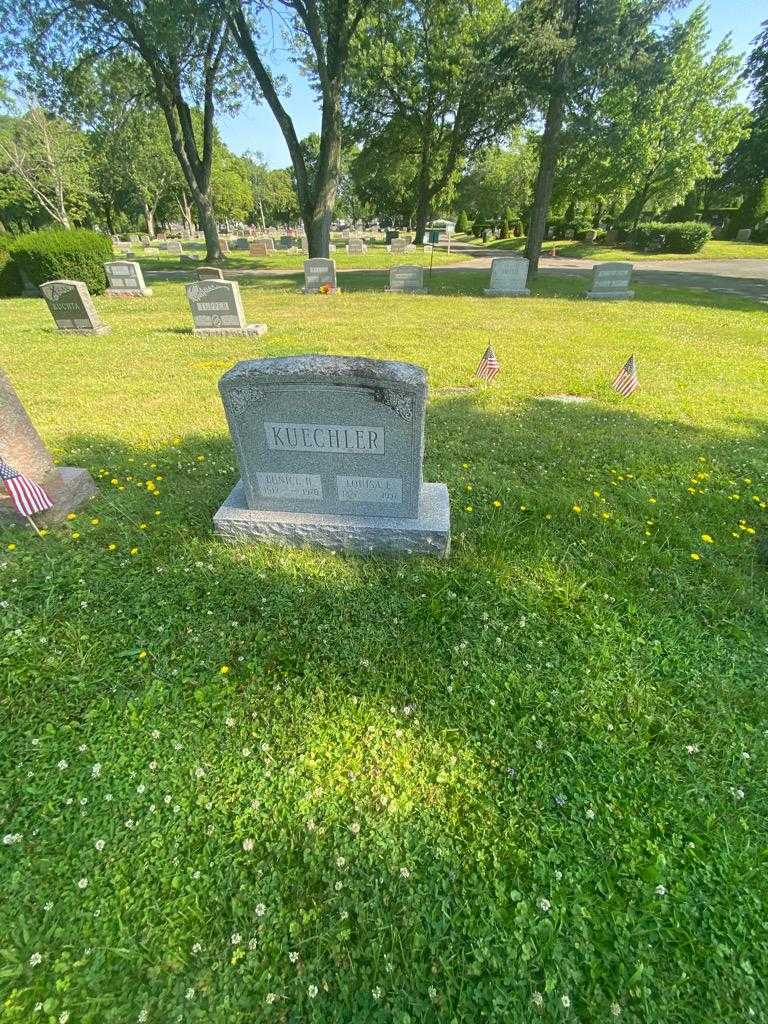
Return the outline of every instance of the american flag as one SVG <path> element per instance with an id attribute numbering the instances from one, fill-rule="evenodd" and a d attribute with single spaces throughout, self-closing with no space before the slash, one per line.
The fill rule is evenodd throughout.
<path id="1" fill-rule="evenodd" d="M 611 387 L 624 397 L 629 397 L 639 386 L 635 356 L 631 355 L 612 382 Z"/>
<path id="2" fill-rule="evenodd" d="M 28 517 L 52 508 L 53 504 L 45 490 L 33 481 L 16 470 L 0 457 L 0 479 L 4 484 L 14 506 L 21 515 Z"/>
<path id="3" fill-rule="evenodd" d="M 490 344 L 486 349 L 475 372 L 475 376 L 488 382 L 492 381 L 501 368 L 496 356 L 493 348 Z"/>

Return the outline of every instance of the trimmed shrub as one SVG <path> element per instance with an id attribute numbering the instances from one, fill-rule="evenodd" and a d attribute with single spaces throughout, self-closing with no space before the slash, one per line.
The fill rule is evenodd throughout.
<path id="1" fill-rule="evenodd" d="M 22 291 L 21 281 L 12 256 L 13 236 L 2 234 L 0 238 L 0 296 L 7 297 L 20 295 Z"/>
<path id="2" fill-rule="evenodd" d="M 711 236 L 710 226 L 702 222 L 691 221 L 677 223 L 649 222 L 640 224 L 628 233 L 628 242 L 631 247 L 640 250 L 649 249 L 653 251 L 676 253 L 692 253 L 700 251 L 705 243 Z"/>
<path id="3" fill-rule="evenodd" d="M 23 271 L 36 286 L 55 278 L 83 281 L 92 295 L 104 293 L 107 283 L 103 264 L 112 258 L 112 243 L 106 236 L 84 229 L 47 229 L 19 237 L 12 245 L 12 257 L 19 271 Z"/>
<path id="4" fill-rule="evenodd" d="M 467 233 L 470 228 L 469 220 L 465 211 L 461 210 L 458 215 L 455 228 L 457 233 Z"/>
<path id="5" fill-rule="evenodd" d="M 506 216 L 502 222 L 499 238 L 504 240 L 508 239 L 510 236 L 509 224 Z"/>

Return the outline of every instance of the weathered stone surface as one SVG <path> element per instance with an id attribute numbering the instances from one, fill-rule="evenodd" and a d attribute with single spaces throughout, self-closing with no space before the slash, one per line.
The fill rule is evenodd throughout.
<path id="1" fill-rule="evenodd" d="M 499 257 L 493 259 L 491 265 L 491 276 L 489 288 L 484 290 L 484 294 L 491 296 L 522 297 L 530 295 L 530 291 L 526 286 L 529 262 L 525 257 Z"/>
<path id="2" fill-rule="evenodd" d="M 271 252 L 275 250 L 271 249 L 271 250 L 262 242 L 252 242 L 249 247 L 249 254 L 253 256 L 266 256 Z"/>
<path id="3" fill-rule="evenodd" d="M 304 292 L 308 294 L 317 293 L 322 286 L 327 285 L 334 289 L 336 288 L 336 266 L 334 260 L 323 258 L 312 258 L 304 261 L 304 271 L 305 279 Z"/>
<path id="4" fill-rule="evenodd" d="M 104 264 L 109 284 L 106 294 L 111 297 L 150 297 L 153 293 L 145 284 L 141 268 L 138 262 L 124 261 L 112 261 Z"/>
<path id="5" fill-rule="evenodd" d="M 97 493 L 96 485 L 87 470 L 73 467 L 56 467 L 48 450 L 39 435 L 6 374 L 0 369 L 0 456 L 16 469 L 45 488 L 54 504 L 52 509 L 36 518 L 41 522 L 55 522 L 65 517 L 67 513 L 87 501 Z M 4 488 L 0 488 L 0 522 L 26 521 L 14 509 Z"/>
<path id="6" fill-rule="evenodd" d="M 229 243 L 225 238 L 220 238 L 219 243 L 220 248 L 220 252 L 224 255 L 228 255 L 230 251 Z"/>
<path id="7" fill-rule="evenodd" d="M 59 330 L 62 331 L 87 335 L 100 335 L 108 332 L 110 328 L 104 324 L 96 310 L 86 286 L 83 282 L 66 280 L 54 280 L 41 284 L 40 289 Z"/>
<path id="8" fill-rule="evenodd" d="M 394 237 L 392 239 L 389 247 L 390 251 L 393 255 L 398 254 L 403 254 L 409 251 L 410 243 L 408 238 Z"/>
<path id="9" fill-rule="evenodd" d="M 616 300 L 631 299 L 635 292 L 629 289 L 633 268 L 633 264 L 629 262 L 605 262 L 594 265 L 591 289 L 587 293 L 587 298 Z"/>
<path id="10" fill-rule="evenodd" d="M 389 275 L 389 288 L 390 292 L 422 293 L 426 292 L 423 282 L 423 267 L 416 265 L 404 264 L 390 268 Z"/>
<path id="11" fill-rule="evenodd" d="M 203 280 L 185 286 L 194 324 L 193 330 L 195 334 L 223 335 L 232 334 L 262 335 L 268 330 L 265 324 L 247 324 L 238 285 L 236 281 L 214 280 Z"/>
<path id="12" fill-rule="evenodd" d="M 214 530 L 218 535 L 231 542 L 271 542 L 295 547 L 310 546 L 363 555 L 403 555 L 422 554 L 446 558 L 450 549 L 450 507 L 447 487 L 441 483 L 425 483 L 422 487 L 417 515 L 413 518 L 348 516 L 317 513 L 281 512 L 252 509 L 246 505 L 243 482 L 239 481 L 227 499 L 214 516 Z"/>
<path id="13" fill-rule="evenodd" d="M 168 253 L 181 254 L 183 251 L 183 247 L 181 242 L 177 240 L 171 240 L 166 243 L 166 250 Z"/>
<path id="14" fill-rule="evenodd" d="M 741 242 L 746 242 L 750 241 L 752 232 L 752 228 L 744 228 L 738 230 L 736 236 L 736 241 Z"/>
<path id="15" fill-rule="evenodd" d="M 349 239 L 346 250 L 348 255 L 363 255 L 367 253 L 367 245 L 360 239 Z"/>
<path id="16" fill-rule="evenodd" d="M 220 268 L 214 267 L 205 266 L 197 268 L 197 275 L 198 281 L 207 280 L 224 280 L 223 272 Z"/>

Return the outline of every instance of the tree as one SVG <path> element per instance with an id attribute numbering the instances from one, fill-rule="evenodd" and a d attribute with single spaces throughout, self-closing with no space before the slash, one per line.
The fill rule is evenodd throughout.
<path id="1" fill-rule="evenodd" d="M 231 220 L 244 221 L 254 209 L 254 195 L 250 180 L 249 168 L 246 161 L 230 152 L 221 142 L 216 150 L 212 179 L 212 194 L 215 213 L 219 221 L 227 221 Z"/>
<path id="2" fill-rule="evenodd" d="M 413 180 L 416 238 L 420 240 L 438 198 L 453 184 L 465 157 L 480 144 L 504 136 L 521 118 L 525 110 L 524 98 L 508 61 L 501 58 L 507 51 L 512 16 L 504 0 L 396 0 L 377 10 L 366 20 L 365 31 L 356 38 L 349 84 L 345 97 L 348 114 L 357 138 L 363 140 L 382 136 L 382 125 L 400 130 L 400 142 L 410 155 L 414 168 Z"/>
<path id="3" fill-rule="evenodd" d="M 277 120 L 290 154 L 301 215 L 307 236 L 310 257 L 327 256 L 330 237 L 330 228 L 340 175 L 342 148 L 342 93 L 345 88 L 351 44 L 374 0 L 250 0 L 230 0 L 226 10 L 229 27 L 252 72 L 258 87 Z M 261 40 L 263 19 L 277 8 L 291 17 L 293 50 L 320 98 L 321 108 L 320 145 L 316 164 L 310 173 L 294 124 L 280 97 L 277 78 L 268 66 Z"/>
<path id="4" fill-rule="evenodd" d="M 505 217 L 510 224 L 521 218 L 531 202 L 536 169 L 537 151 L 535 142 L 528 136 L 516 132 L 510 140 L 508 148 L 488 147 L 480 150 L 473 157 L 458 186 L 458 194 L 462 206 L 473 210 L 486 219 L 500 220 Z"/>
<path id="5" fill-rule="evenodd" d="M 568 115 L 596 93 L 603 91 L 607 82 L 642 64 L 648 47 L 654 41 L 652 26 L 655 18 L 676 0 L 521 0 L 515 24 L 515 39 L 525 68 L 529 88 L 544 121 L 537 175 L 527 237 L 526 252 L 531 277 L 536 273 L 561 149 L 563 124 Z"/>
<path id="6" fill-rule="evenodd" d="M 415 211 L 415 201 L 413 155 L 419 145 L 411 126 L 402 124 L 395 117 L 366 141 L 350 166 L 357 192 L 361 199 L 373 209 L 381 219 L 394 224 L 411 224 Z"/>
<path id="7" fill-rule="evenodd" d="M 750 134 L 742 140 L 725 162 L 722 185 L 726 190 L 739 195 L 755 194 L 768 170 L 768 20 L 765 20 L 760 33 L 754 41 L 753 48 L 746 65 L 746 79 L 749 84 L 753 108 Z"/>
<path id="8" fill-rule="evenodd" d="M 91 189 L 88 143 L 83 134 L 62 119 L 53 116 L 34 102 L 22 116 L 5 118 L 0 128 L 0 174 L 7 174 L 18 180 L 52 221 L 64 228 L 72 227 L 72 218 L 84 214 Z"/>
<path id="9" fill-rule="evenodd" d="M 171 144 L 206 239 L 207 260 L 220 258 L 219 239 L 210 191 L 214 148 L 214 113 L 217 102 L 234 102 L 238 89 L 238 77 L 232 61 L 231 41 L 223 13 L 217 5 L 194 0 L 184 4 L 170 4 L 165 0 L 32 0 L 24 9 L 32 14 L 19 22 L 18 7 L 7 0 L 0 0 L 0 12 L 5 16 L 6 28 L 24 34 L 30 73 L 45 79 L 50 68 L 67 62 L 70 67 L 94 60 L 104 54 L 134 54 L 145 64 L 154 99 L 165 118 Z M 195 106 L 201 107 L 202 131 L 196 133 L 193 114 Z"/>
<path id="10" fill-rule="evenodd" d="M 457 218 L 455 228 L 456 232 L 466 234 L 469 229 L 469 221 L 466 213 L 464 209 L 461 209 Z"/>

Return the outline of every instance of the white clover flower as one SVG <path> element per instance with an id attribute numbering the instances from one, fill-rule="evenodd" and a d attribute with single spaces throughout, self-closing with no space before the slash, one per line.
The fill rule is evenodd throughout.
<path id="1" fill-rule="evenodd" d="M 655 889 L 655 893 L 659 896 L 665 896 L 667 893 L 667 889 L 663 884 L 659 884 Z"/>
<path id="2" fill-rule="evenodd" d="M 102 767 L 101 764 L 97 762 L 92 765 L 91 770 L 91 774 L 94 779 L 100 776 Z"/>
<path id="3" fill-rule="evenodd" d="M 53 903 L 49 901 L 50 902 L 46 902 L 43 906 L 43 910 L 48 913 L 53 907 Z"/>
<path id="4" fill-rule="evenodd" d="M 611 1006 L 611 1012 L 614 1017 L 618 1017 L 622 1011 L 621 1006 L 617 1003 L 613 1003 Z"/>
<path id="5" fill-rule="evenodd" d="M 341 911 L 340 915 L 340 919 L 343 921 L 348 919 L 349 915 L 348 909 L 347 911 L 346 909 Z"/>
<path id="6" fill-rule="evenodd" d="M 151 733 L 151 737 L 156 740 L 160 738 L 160 731 L 156 729 L 153 729 Z"/>
<path id="7" fill-rule="evenodd" d="M 313 984 L 308 986 L 308 994 L 309 998 L 314 999 L 318 993 L 318 989 L 316 985 Z"/>
<path id="8" fill-rule="evenodd" d="M 340 880 L 335 883 L 334 887 L 337 892 L 342 890 L 343 888 L 343 884 Z"/>
<path id="9" fill-rule="evenodd" d="M 137 1024 L 145 1024 L 148 1018 L 148 1010 L 144 1007 L 139 1013 L 137 1017 Z"/>
<path id="10" fill-rule="evenodd" d="M 399 873 L 402 878 L 407 879 L 410 877 L 410 870 L 406 867 L 401 867 Z"/>
<path id="11" fill-rule="evenodd" d="M 192 954 L 199 954 L 202 950 L 202 946 L 200 942 L 193 943 L 191 950 Z"/>
<path id="12" fill-rule="evenodd" d="M 79 879 L 77 884 L 79 889 L 84 890 L 88 885 L 88 880 L 85 876 Z"/>
<path id="13" fill-rule="evenodd" d="M 345 866 L 346 862 L 345 858 L 342 856 L 338 856 L 336 860 L 336 863 L 337 867 L 342 868 Z"/>
<path id="14" fill-rule="evenodd" d="M 592 808 L 588 808 L 585 812 L 585 816 L 586 816 L 588 820 L 594 820 L 596 816 L 595 812 Z"/>
<path id="15" fill-rule="evenodd" d="M 235 719 L 230 716 L 225 719 L 225 725 L 230 728 L 234 727 L 236 723 L 235 724 Z"/>
<path id="16" fill-rule="evenodd" d="M 140 784 L 137 788 L 136 790 L 137 794 L 141 795 L 145 792 L 146 788 L 144 784 Z"/>
<path id="17" fill-rule="evenodd" d="M 78 747 L 78 751 L 82 753 L 86 752 L 87 750 L 87 745 L 85 744 L 80 744 Z"/>
<path id="18" fill-rule="evenodd" d="M 355 835 L 359 835 L 361 828 L 360 823 L 355 821 L 350 826 L 350 831 Z"/>
<path id="19" fill-rule="evenodd" d="M 564 1008 L 569 1008 L 571 1004 L 570 998 L 566 993 L 561 998 L 561 1002 Z"/>
<path id="20" fill-rule="evenodd" d="M 246 758 L 250 756 L 252 752 L 250 747 L 243 747 L 241 752 L 243 757 Z"/>
<path id="21" fill-rule="evenodd" d="M 42 954 L 38 952 L 34 952 L 30 957 L 29 962 L 30 966 L 34 967 L 38 965 L 42 962 Z"/>
<path id="22" fill-rule="evenodd" d="M 277 997 L 275 993 L 271 992 L 266 995 L 265 1002 L 270 1005 L 275 1002 Z"/>
<path id="23" fill-rule="evenodd" d="M 105 844 L 105 840 L 101 839 L 97 839 L 94 844 L 97 851 L 100 852 L 104 850 Z"/>
<path id="24" fill-rule="evenodd" d="M 254 840 L 251 838 L 247 838 L 243 841 L 242 846 L 244 851 L 249 852 L 253 850 L 254 846 Z"/>
<path id="25" fill-rule="evenodd" d="M 751 759 L 751 757 L 750 753 L 746 751 L 742 751 L 741 756 L 743 760 L 747 761 Z"/>
<path id="26" fill-rule="evenodd" d="M 311 832 L 316 829 L 316 825 L 315 820 L 310 818 L 306 823 L 307 830 Z"/>
<path id="27" fill-rule="evenodd" d="M 205 776 L 205 771 L 202 767 L 198 766 L 194 772 L 195 777 L 199 779 Z"/>
<path id="28" fill-rule="evenodd" d="M 241 942 L 241 935 L 238 933 L 233 933 L 231 936 L 230 941 L 233 946 L 238 946 Z"/>
<path id="29" fill-rule="evenodd" d="M 7 834 L 3 836 L 3 845 L 13 845 L 21 842 L 23 837 L 21 833 L 13 833 L 11 834 Z"/>
<path id="30" fill-rule="evenodd" d="M 67 769 L 68 765 L 67 761 L 63 759 L 57 763 L 57 767 L 62 771 Z"/>
<path id="31" fill-rule="evenodd" d="M 433 985 L 428 988 L 428 995 L 431 1000 L 435 1000 L 438 994 L 436 989 Z"/>
<path id="32" fill-rule="evenodd" d="M 535 990 L 532 996 L 532 1001 L 537 1008 L 541 1008 L 544 1002 L 544 998 L 541 992 Z"/>
<path id="33" fill-rule="evenodd" d="M 154 771 L 157 769 L 158 765 L 157 761 L 153 760 L 149 762 L 148 767 L 150 771 Z"/>
<path id="34" fill-rule="evenodd" d="M 289 960 L 292 964 L 298 962 L 299 958 L 299 953 L 295 951 L 291 951 L 289 954 Z"/>
<path id="35" fill-rule="evenodd" d="M 258 903 L 255 908 L 255 913 L 257 917 L 263 917 L 266 912 L 266 906 L 262 903 Z"/>
<path id="36" fill-rule="evenodd" d="M 195 990 L 191 987 L 186 990 L 185 995 L 186 999 L 190 1001 L 194 999 L 195 995 Z"/>
<path id="37" fill-rule="evenodd" d="M 382 992 L 381 988 L 377 986 L 373 989 L 371 993 L 374 999 L 378 1000 L 381 998 Z"/>
<path id="38" fill-rule="evenodd" d="M 547 913 L 551 908 L 551 904 L 549 900 L 543 897 L 542 897 L 537 901 L 537 905 L 542 913 Z"/>

